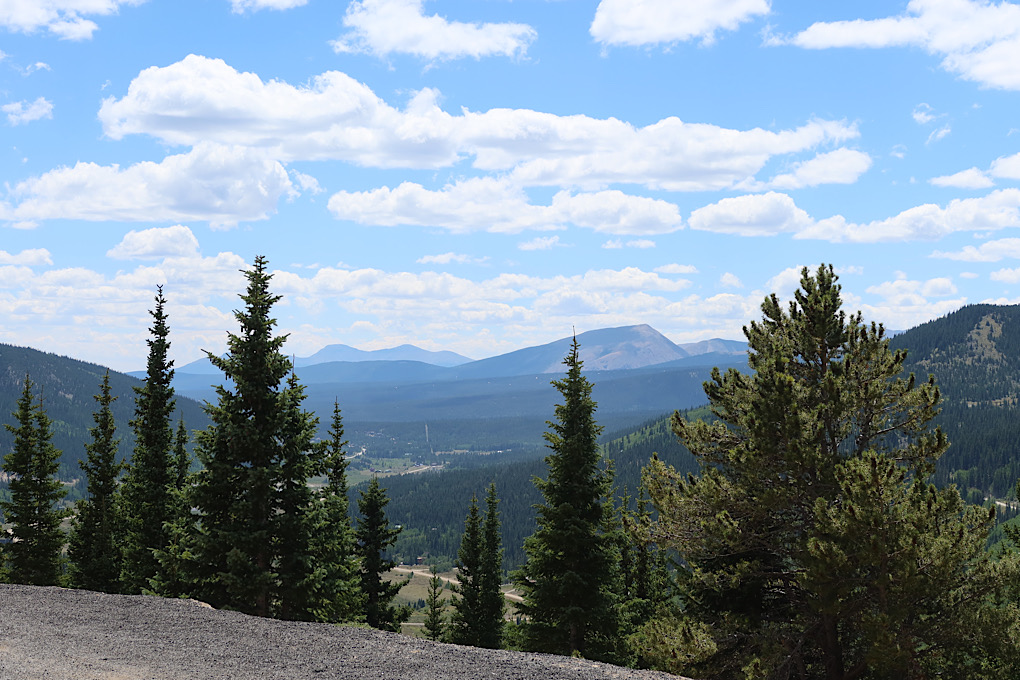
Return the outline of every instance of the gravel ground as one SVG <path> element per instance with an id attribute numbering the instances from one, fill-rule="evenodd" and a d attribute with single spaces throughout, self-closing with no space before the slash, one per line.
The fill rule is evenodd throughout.
<path id="1" fill-rule="evenodd" d="M 207 680 L 219 679 L 324 680 L 433 680 L 486 678 L 500 680 L 675 680 L 676 676 L 548 655 L 478 649 L 438 643 L 369 629 L 271 620 L 213 609 L 193 601 L 105 594 L 56 588 L 0 585 L 0 678 L 7 680 Z"/>

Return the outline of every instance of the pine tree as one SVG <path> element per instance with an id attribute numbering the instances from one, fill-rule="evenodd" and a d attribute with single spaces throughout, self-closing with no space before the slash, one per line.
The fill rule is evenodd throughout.
<path id="1" fill-rule="evenodd" d="M 481 616 L 483 543 L 480 512 L 478 508 L 477 497 L 472 495 L 463 535 L 458 551 L 457 572 L 458 584 L 454 585 L 452 590 L 458 595 L 453 600 L 453 610 L 450 623 L 450 639 L 454 644 L 477 646 L 483 627 Z"/>
<path id="2" fill-rule="evenodd" d="M 560 392 L 564 403 L 556 406 L 556 421 L 547 423 L 551 429 L 545 436 L 552 453 L 545 458 L 549 471 L 549 478 L 534 480 L 543 495 L 544 503 L 537 506 L 536 532 L 525 540 L 527 563 L 514 574 L 514 583 L 525 599 L 518 610 L 529 619 L 526 629 L 529 647 L 535 651 L 569 654 L 576 653 L 593 658 L 612 658 L 615 649 L 618 627 L 614 610 L 617 579 L 615 547 L 617 539 L 611 528 L 613 510 L 608 498 L 612 481 L 611 473 L 603 465 L 597 438 L 601 431 L 594 417 L 596 405 L 591 398 L 592 385 L 583 375 L 576 337 L 564 362 L 567 367 L 566 378 L 552 382 Z"/>
<path id="3" fill-rule="evenodd" d="M 347 444 L 339 404 L 335 401 L 325 462 L 326 483 L 320 492 L 317 528 L 313 535 L 313 553 L 321 570 L 318 620 L 326 622 L 343 622 L 360 620 L 364 615 L 365 597 L 361 590 L 361 574 L 350 517 L 346 471 L 348 463 L 344 450 Z"/>
<path id="4" fill-rule="evenodd" d="M 489 487 L 486 498 L 486 512 L 482 527 L 482 553 L 479 574 L 480 578 L 479 617 L 480 628 L 477 640 L 477 647 L 496 649 L 502 646 L 502 636 L 504 625 L 505 599 L 501 590 L 503 569 L 502 565 L 503 551 L 501 545 L 499 511 L 494 481 Z"/>
<path id="5" fill-rule="evenodd" d="M 186 558 L 187 540 L 193 521 L 187 491 L 191 458 L 187 448 L 190 438 L 182 416 L 180 417 L 174 442 L 174 450 L 171 460 L 170 489 L 171 513 L 172 519 L 166 524 L 166 546 L 155 551 L 158 566 L 149 588 L 153 593 L 166 597 L 185 597 L 189 592 Z"/>
<path id="6" fill-rule="evenodd" d="M 162 287 L 158 285 L 154 309 L 150 311 L 153 321 L 147 343 L 149 348 L 146 377 L 142 387 L 135 387 L 135 417 L 129 422 L 135 434 L 135 446 L 121 489 L 124 534 L 121 538 L 123 557 L 121 581 L 123 592 L 137 594 L 150 588 L 150 580 L 158 573 L 159 565 L 155 551 L 163 550 L 168 542 L 166 525 L 174 519 L 174 503 L 171 497 L 172 452 L 174 440 L 171 418 L 175 405 L 174 390 L 171 384 L 173 377 L 173 361 L 169 359 L 169 331 Z"/>
<path id="7" fill-rule="evenodd" d="M 984 546 L 994 519 L 989 511 L 964 506 L 954 486 L 940 491 L 926 481 L 949 442 L 932 423 L 941 397 L 932 377 L 922 382 L 901 374 L 906 352 L 891 352 L 882 327 L 845 314 L 833 267 L 822 266 L 814 276 L 803 269 L 800 287 L 786 310 L 774 294 L 762 303 L 763 320 L 746 326 L 751 374 L 715 371 L 704 387 L 717 422 L 688 421 L 676 414 L 672 424 L 677 435 L 702 464 L 700 474 L 689 478 L 654 460 L 644 475 L 660 519 L 655 534 L 678 552 L 688 570 L 684 584 L 684 615 L 652 627 L 659 631 L 660 658 L 680 660 L 671 670 L 709 678 L 829 678 L 1015 677 L 1018 622 L 1014 608 L 997 606 L 1006 586 L 1017 579 L 1019 565 L 1012 555 L 992 564 Z"/>
<path id="8" fill-rule="evenodd" d="M 385 515 L 385 507 L 389 501 L 377 478 L 373 478 L 366 489 L 359 494 L 358 505 L 360 515 L 355 532 L 358 548 L 361 558 L 361 587 L 365 597 L 365 621 L 372 627 L 399 633 L 401 623 L 410 619 L 411 608 L 392 606 L 392 601 L 403 586 L 410 582 L 409 578 L 401 581 L 387 582 L 381 576 L 395 567 L 397 563 L 385 557 L 386 552 L 394 543 L 400 531 L 400 527 L 392 527 Z"/>
<path id="9" fill-rule="evenodd" d="M 206 408 L 212 424 L 196 435 L 196 453 L 203 466 L 188 489 L 189 502 L 198 514 L 185 554 L 191 594 L 217 607 L 234 609 L 255 615 L 305 619 L 312 617 L 315 566 L 309 555 L 314 509 L 306 481 L 321 466 L 322 447 L 313 441 L 317 419 L 300 408 L 305 396 L 292 375 L 292 362 L 280 351 L 287 336 L 274 336 L 271 309 L 281 297 L 270 294 L 266 259 L 260 256 L 246 275 L 248 286 L 241 298 L 245 309 L 234 312 L 241 331 L 228 335 L 228 353 L 224 358 L 208 353 L 210 360 L 234 386 L 217 388 L 218 400 Z"/>
<path id="10" fill-rule="evenodd" d="M 436 569 L 434 564 L 431 571 L 426 601 L 426 615 L 423 628 L 425 637 L 435 641 L 442 640 L 446 634 L 446 625 L 444 611 L 444 605 L 442 600 L 443 582 Z"/>
<path id="11" fill-rule="evenodd" d="M 93 415 L 95 426 L 89 430 L 93 441 L 86 443 L 87 459 L 78 462 L 87 480 L 87 497 L 77 503 L 77 515 L 72 525 L 68 550 L 69 566 L 68 575 L 71 587 L 110 593 L 120 592 L 121 554 L 117 539 L 120 528 L 119 508 L 116 502 L 117 477 L 123 466 L 115 461 L 119 440 L 115 438 L 116 429 L 111 404 L 116 398 L 111 395 L 108 370 L 100 386 L 100 393 L 94 397 L 100 407 Z"/>
<path id="12" fill-rule="evenodd" d="M 18 425 L 4 425 L 14 436 L 13 450 L 4 456 L 4 470 L 9 476 L 10 501 L 0 502 L 5 522 L 11 525 L 11 542 L 5 546 L 4 575 L 8 582 L 39 586 L 57 585 L 62 575 L 61 553 L 64 543 L 64 535 L 60 528 L 61 521 L 68 513 L 54 507 L 66 496 L 67 490 L 55 477 L 61 452 L 51 443 L 51 422 L 45 412 L 41 395 L 37 401 L 33 396 L 34 384 L 27 374 L 14 416 Z"/>

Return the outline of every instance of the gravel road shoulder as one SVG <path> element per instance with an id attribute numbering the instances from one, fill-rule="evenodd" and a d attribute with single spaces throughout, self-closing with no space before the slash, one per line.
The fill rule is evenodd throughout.
<path id="1" fill-rule="evenodd" d="M 504 680 L 675 680 L 677 676 L 555 656 L 462 647 L 361 628 L 268 620 L 227 611 L 218 611 L 193 601 L 140 596 L 124 596 L 55 588 L 0 585 L 0 676 L 6 680 L 246 680 L 250 679 L 283 680 L 387 680 L 391 679 L 442 680 L 481 678 Z"/>

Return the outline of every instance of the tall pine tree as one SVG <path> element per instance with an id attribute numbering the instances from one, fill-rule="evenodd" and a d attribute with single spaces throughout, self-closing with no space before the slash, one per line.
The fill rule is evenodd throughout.
<path id="1" fill-rule="evenodd" d="M 793 300 L 785 307 L 773 294 L 762 303 L 763 319 L 746 326 L 751 374 L 715 371 L 704 387 L 717 422 L 689 421 L 675 413 L 673 429 L 701 465 L 700 475 L 688 476 L 654 460 L 644 475 L 658 514 L 657 535 L 680 555 L 686 568 L 683 615 L 659 627 L 662 658 L 682 661 L 670 669 L 705 678 L 1009 678 L 1016 677 L 1018 617 L 1014 606 L 998 606 L 1006 589 L 1020 578 L 1015 555 L 993 562 L 985 548 L 994 512 L 964 505 L 955 487 L 938 490 L 927 480 L 949 442 L 933 422 L 941 398 L 933 376 L 923 382 L 902 374 L 906 352 L 891 350 L 882 327 L 844 311 L 834 268 L 822 265 L 813 276 L 805 267 Z"/>
<path id="2" fill-rule="evenodd" d="M 399 633 L 400 624 L 408 620 L 411 614 L 411 608 L 393 606 L 392 601 L 401 588 L 409 582 L 410 578 L 399 581 L 387 582 L 381 576 L 394 568 L 397 564 L 386 557 L 386 552 L 394 543 L 401 528 L 391 526 L 385 514 L 385 507 L 389 501 L 377 478 L 373 478 L 366 489 L 362 491 L 358 499 L 359 517 L 355 534 L 361 559 L 361 587 L 365 597 L 365 621 L 372 627 Z"/>
<path id="3" fill-rule="evenodd" d="M 591 399 L 592 385 L 583 375 L 576 337 L 564 362 L 567 367 L 567 377 L 553 382 L 564 401 L 555 407 L 556 421 L 548 421 L 551 431 L 544 434 L 552 453 L 545 458 L 549 471 L 548 478 L 534 480 L 545 501 L 537 507 L 537 530 L 525 542 L 526 562 L 514 575 L 514 583 L 525 599 L 518 610 L 529 619 L 526 627 L 527 643 L 532 650 L 563 654 L 578 653 L 586 657 L 612 659 L 617 645 L 618 625 L 615 611 L 617 582 L 616 534 L 612 529 L 613 509 L 608 499 L 612 482 L 611 471 L 604 466 L 597 440 L 601 430 L 595 419 L 596 403 Z"/>
<path id="4" fill-rule="evenodd" d="M 77 515 L 72 525 L 68 550 L 69 566 L 68 575 L 71 587 L 111 593 L 120 592 L 121 554 L 117 540 L 120 527 L 119 507 L 116 502 L 117 478 L 122 466 L 115 461 L 119 441 L 115 436 L 116 430 L 111 404 L 116 398 L 111 395 L 108 371 L 102 381 L 99 394 L 94 397 L 100 407 L 93 415 L 95 426 L 90 429 L 91 442 L 86 443 L 87 458 L 78 462 L 87 480 L 87 497 L 77 503 Z"/>
<path id="5" fill-rule="evenodd" d="M 436 569 L 434 564 L 431 569 L 431 576 L 429 580 L 427 595 L 425 602 L 426 615 L 423 627 L 425 637 L 435 641 L 442 640 L 446 633 L 446 624 L 444 610 L 444 604 L 442 598 L 443 582 Z"/>
<path id="6" fill-rule="evenodd" d="M 259 256 L 246 275 L 248 286 L 241 298 L 245 308 L 234 312 L 241 331 L 229 335 L 227 356 L 207 355 L 233 385 L 217 387 L 218 401 L 206 408 L 212 424 L 196 436 L 196 453 L 203 466 L 189 487 L 190 504 L 197 510 L 197 523 L 190 538 L 187 564 L 192 594 L 217 607 L 234 609 L 255 615 L 305 619 L 312 618 L 315 566 L 310 558 L 313 507 L 306 481 L 320 466 L 324 447 L 313 441 L 317 419 L 301 408 L 304 396 L 292 375 L 292 362 L 280 351 L 287 336 L 275 336 L 271 310 L 281 297 L 269 293 L 270 276 L 265 258 Z"/>
<path id="7" fill-rule="evenodd" d="M 147 343 L 149 348 L 144 386 L 135 387 L 135 414 L 130 423 L 135 435 L 135 447 L 120 491 L 121 495 L 124 533 L 121 539 L 123 558 L 121 579 L 123 592 L 137 594 L 150 588 L 150 581 L 160 569 L 156 551 L 164 549 L 168 543 L 167 526 L 175 517 L 171 483 L 174 436 L 171 419 L 175 405 L 174 390 L 171 384 L 173 377 L 173 361 L 169 359 L 169 330 L 162 287 L 158 285 L 154 309 L 150 311 L 153 321 Z"/>
<path id="8" fill-rule="evenodd" d="M 335 401 L 324 465 L 326 482 L 320 493 L 316 529 L 313 535 L 312 551 L 320 570 L 317 619 L 326 622 L 358 621 L 364 617 L 365 598 L 361 588 L 361 573 L 350 516 L 346 471 L 348 464 L 344 449 L 347 444 L 339 404 Z"/>
<path id="9" fill-rule="evenodd" d="M 150 588 L 153 593 L 166 597 L 182 597 L 188 594 L 189 588 L 186 573 L 185 552 L 187 548 L 187 539 L 193 520 L 187 492 L 191 462 L 191 457 L 187 447 L 190 439 L 183 417 L 179 417 L 174 444 L 174 450 L 171 460 L 170 489 L 171 513 L 172 518 L 166 526 L 166 547 L 155 551 L 158 567 L 155 575 L 150 581 Z"/>
<path id="10" fill-rule="evenodd" d="M 55 477 L 61 452 L 51 442 L 51 422 L 45 412 L 41 395 L 36 399 L 33 394 L 34 384 L 26 374 L 22 393 L 14 415 L 17 425 L 4 424 L 14 437 L 13 450 L 4 456 L 4 470 L 9 476 L 10 501 L 0 502 L 5 522 L 11 525 L 11 542 L 4 546 L 4 577 L 8 582 L 39 586 L 57 585 L 62 575 L 62 551 L 65 536 L 60 527 L 61 520 L 69 513 L 56 509 L 56 504 L 65 497 L 67 490 Z"/>
<path id="11" fill-rule="evenodd" d="M 498 503 L 494 484 L 490 484 L 486 500 L 486 512 L 484 520 L 480 514 L 476 497 L 472 496 L 463 536 L 458 552 L 458 584 L 453 590 L 460 596 L 454 599 L 449 631 L 451 641 L 458 644 L 487 648 L 499 648 L 502 642 L 503 616 L 505 608 L 504 597 L 500 589 L 502 570 L 502 551 L 500 547 L 500 526 L 497 507 Z"/>

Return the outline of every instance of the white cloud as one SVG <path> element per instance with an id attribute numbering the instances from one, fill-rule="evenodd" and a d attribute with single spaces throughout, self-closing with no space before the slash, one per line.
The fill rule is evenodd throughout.
<path id="1" fill-rule="evenodd" d="M 88 16 L 104 16 L 117 13 L 120 6 L 139 5 L 146 0 L 4 0 L 0 5 L 0 25 L 12 31 L 26 33 L 32 33 L 40 29 L 45 29 L 59 38 L 74 40 L 89 39 L 98 27 L 96 23 L 83 17 Z"/>
<path id="2" fill-rule="evenodd" d="M 256 150 L 212 145 L 201 145 L 186 154 L 168 156 L 159 163 L 143 162 L 124 168 L 81 162 L 72 167 L 61 167 L 17 184 L 10 192 L 15 202 L 5 219 L 16 220 L 77 219 L 95 221 L 151 222 L 156 221 L 207 221 L 214 226 L 233 226 L 239 222 L 265 219 L 275 208 L 280 197 L 295 191 L 282 165 Z"/>
<path id="3" fill-rule="evenodd" d="M 324 192 L 325 190 L 320 185 L 318 181 L 315 177 L 296 171 L 291 171 L 298 185 L 303 192 L 309 193 L 316 195 Z"/>
<path id="4" fill-rule="evenodd" d="M 422 0 L 355 0 L 348 7 L 343 23 L 351 31 L 332 43 L 335 52 L 366 52 L 382 57 L 395 53 L 404 53 L 430 60 L 443 60 L 464 57 L 508 56 L 514 57 L 523 55 L 538 33 L 527 24 L 511 23 L 468 23 L 448 20 L 438 15 L 425 16 Z"/>
<path id="5" fill-rule="evenodd" d="M 682 227 L 678 208 L 674 204 L 657 199 L 629 195 L 615 190 L 574 194 L 567 191 L 557 192 L 548 206 L 532 204 L 524 191 L 507 180 L 483 177 L 459 181 L 438 191 L 431 191 L 415 183 L 405 182 L 392 189 L 387 187 L 363 192 L 339 191 L 330 198 L 328 207 L 336 218 L 380 226 L 415 225 L 439 227 L 458 233 L 481 231 L 516 233 L 528 229 L 557 229 L 571 224 L 603 233 L 626 234 L 666 234 Z"/>
<path id="6" fill-rule="evenodd" d="M 284 10 L 306 5 L 309 0 L 231 0 L 232 11 L 239 14 L 248 11 L 256 11 L 264 9 L 280 10 Z"/>
<path id="7" fill-rule="evenodd" d="M 991 280 L 1003 283 L 1012 284 L 1020 283 L 1020 268 L 1004 268 L 991 273 L 990 278 Z"/>
<path id="8" fill-rule="evenodd" d="M 812 159 L 794 164 L 792 172 L 776 176 L 762 188 L 794 189 L 817 186 L 823 184 L 852 184 L 872 166 L 872 158 L 866 153 L 845 148 L 841 148 L 830 152 L 819 154 Z"/>
<path id="9" fill-rule="evenodd" d="M 607 45 L 624 45 L 637 46 L 650 44 L 671 43 L 700 39 L 705 45 L 714 42 L 716 30 L 736 30 L 740 24 L 770 12 L 769 0 L 702 0 L 698 2 L 677 2 L 673 0 L 600 0 L 589 32 L 598 41 Z"/>
<path id="10" fill-rule="evenodd" d="M 53 264 L 50 252 L 42 248 L 35 249 L 27 249 L 15 254 L 0 249 L 0 265 L 28 267 L 34 266 L 49 265 Z"/>
<path id="11" fill-rule="evenodd" d="M 994 182 L 982 171 L 975 167 L 959 172 L 946 176 L 935 177 L 929 180 L 931 184 L 941 187 L 950 187 L 968 189 L 978 189 L 987 188 L 994 186 Z"/>
<path id="12" fill-rule="evenodd" d="M 625 247 L 632 248 L 645 249 L 657 247 L 654 241 L 647 239 L 640 239 L 627 241 L 626 243 L 621 239 L 614 239 L 603 243 L 601 247 L 604 249 L 621 249 Z"/>
<path id="13" fill-rule="evenodd" d="M 913 120 L 921 125 L 929 123 L 936 119 L 936 117 L 931 106 L 925 103 L 921 103 L 915 107 L 912 113 Z"/>
<path id="14" fill-rule="evenodd" d="M 519 243 L 517 248 L 523 251 L 548 250 L 561 244 L 558 236 L 551 236 L 549 237 L 537 237 L 528 241 Z"/>
<path id="15" fill-rule="evenodd" d="M 988 173 L 995 177 L 1007 179 L 1020 179 L 1020 153 L 1009 156 L 1001 157 L 992 162 Z"/>
<path id="16" fill-rule="evenodd" d="M 221 60 L 192 55 L 172 65 L 145 69 L 132 81 L 124 98 L 105 99 L 98 114 L 106 135 L 116 140 L 130 134 L 147 134 L 171 145 L 195 145 L 202 141 L 261 148 L 278 160 L 341 160 L 368 167 L 446 168 L 473 156 L 473 167 L 486 171 L 511 171 L 508 176 L 519 186 L 578 186 L 592 191 L 620 182 L 673 191 L 725 190 L 750 179 L 772 158 L 811 151 L 822 145 L 843 143 L 860 135 L 855 125 L 836 121 L 812 120 L 792 130 L 734 130 L 709 124 L 687 123 L 672 117 L 639 128 L 618 119 L 597 119 L 583 115 L 561 116 L 524 109 L 495 109 L 451 115 L 437 106 L 438 92 L 426 89 L 415 94 L 403 110 L 391 107 L 363 84 L 341 72 L 328 72 L 313 78 L 309 85 L 297 87 L 280 81 L 263 82 L 255 73 L 239 73 Z"/>
<path id="17" fill-rule="evenodd" d="M 190 257 L 198 254 L 199 244 L 192 231 L 187 226 L 177 225 L 164 228 L 155 228 L 139 231 L 130 230 L 118 244 L 107 252 L 108 257 L 121 260 L 160 259 L 172 257 Z"/>
<path id="18" fill-rule="evenodd" d="M 737 276 L 729 272 L 725 272 L 720 278 L 719 282 L 723 287 L 736 288 L 742 288 L 743 284 Z"/>
<path id="19" fill-rule="evenodd" d="M 716 203 L 694 210 L 687 222 L 692 229 L 750 236 L 768 236 L 786 232 L 799 232 L 812 226 L 813 222 L 807 213 L 795 205 L 793 200 L 785 194 L 771 192 L 760 195 L 748 195 L 723 199 Z"/>
<path id="20" fill-rule="evenodd" d="M 941 68 L 985 86 L 1011 90 L 1020 90 L 1020 72 L 1014 67 L 1020 57 L 1020 6 L 1010 2 L 993 3 L 988 0 L 910 0 L 904 14 L 871 20 L 857 20 L 815 23 L 788 41 L 803 48 L 818 49 L 841 47 L 876 48 L 918 46 L 942 58 Z"/>
<path id="21" fill-rule="evenodd" d="M 661 266 L 654 269 L 655 272 L 669 274 L 694 274 L 698 273 L 698 269 L 692 265 L 682 265 L 674 263 Z"/>
<path id="22" fill-rule="evenodd" d="M 0 111 L 7 114 L 8 120 L 11 125 L 16 125 L 23 124 L 44 118 L 52 118 L 52 112 L 53 106 L 51 102 L 43 97 L 39 97 L 34 102 L 20 101 L 0 106 Z"/>
<path id="23" fill-rule="evenodd" d="M 1020 259 L 1020 238 L 1006 238 L 983 243 L 979 246 L 965 246 L 961 251 L 953 252 L 934 251 L 930 257 L 969 262 L 995 262 L 1006 258 L 1015 259 Z"/>
<path id="24" fill-rule="evenodd" d="M 451 252 L 435 255 L 427 255 L 418 259 L 417 262 L 423 264 L 438 264 L 443 265 L 452 263 L 465 264 L 479 264 L 488 261 L 489 256 L 480 257 L 476 257 L 464 254 L 460 254 Z"/>

